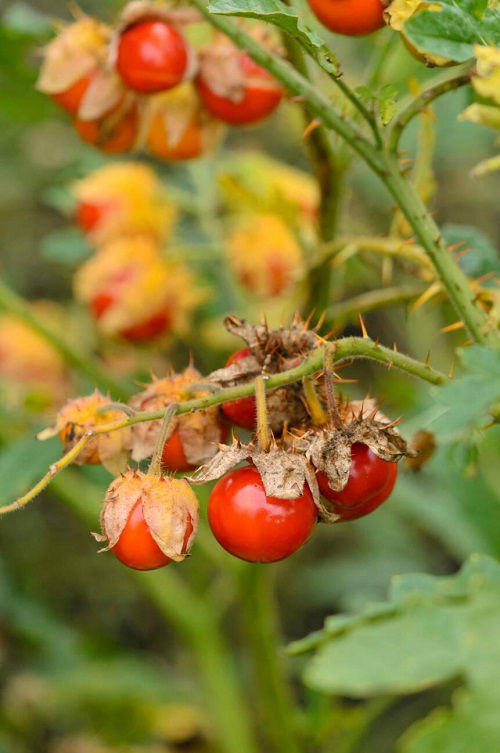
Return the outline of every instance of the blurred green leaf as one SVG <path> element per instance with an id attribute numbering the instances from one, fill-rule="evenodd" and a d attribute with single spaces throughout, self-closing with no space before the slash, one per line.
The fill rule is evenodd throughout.
<path id="1" fill-rule="evenodd" d="M 90 249 L 82 233 L 77 228 L 66 228 L 68 229 L 59 230 L 49 234 L 44 237 L 41 243 L 41 253 L 44 258 L 48 260 L 70 264 L 75 264 L 84 260 L 90 255 Z"/>
<path id="2" fill-rule="evenodd" d="M 42 442 L 32 438 L 27 438 L 10 444 L 0 451 L 0 500 L 2 504 L 10 503 L 32 486 L 36 480 L 45 474 L 50 464 L 56 460 L 61 454 L 60 441 L 56 438 Z"/>
<path id="3" fill-rule="evenodd" d="M 494 402 L 500 399 L 500 351 L 495 351 L 479 345 L 474 345 L 467 349 L 459 351 L 464 368 L 467 373 L 442 387 L 431 390 L 437 403 L 443 407 L 443 413 L 432 422 L 430 427 L 442 441 L 451 441 L 461 437 L 465 431 L 469 437 L 472 430 L 486 424 L 491 420 L 487 414 L 488 410 Z"/>
<path id="4" fill-rule="evenodd" d="M 469 249 L 468 251 L 459 257 L 459 263 L 463 270 L 469 275 L 473 277 L 477 277 L 494 270 L 499 270 L 500 266 L 498 256 L 498 252 L 487 236 L 474 226 L 454 224 L 447 224 L 442 227 L 442 232 L 445 240 L 448 245 L 462 244 L 457 250 L 459 254 L 461 250 Z"/>

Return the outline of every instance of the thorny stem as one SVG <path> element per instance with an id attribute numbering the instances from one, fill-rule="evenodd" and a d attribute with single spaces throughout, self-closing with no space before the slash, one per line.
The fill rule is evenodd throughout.
<path id="1" fill-rule="evenodd" d="M 428 365 L 403 354 L 380 345 L 369 338 L 348 337 L 316 350 L 298 366 L 281 373 L 270 375 L 263 382 L 266 391 L 292 383 L 322 370 L 326 348 L 330 350 L 332 366 L 339 363 L 360 358 L 374 360 L 391 367 L 395 367 L 409 374 L 435 385 L 445 384 L 449 381 L 448 377 Z M 14 511 L 26 505 L 49 484 L 53 477 L 73 461 L 93 437 L 147 421 L 163 419 L 165 411 L 138 412 L 135 416 L 100 425 L 88 430 L 75 446 L 59 460 L 51 466 L 46 475 L 28 492 L 13 503 L 0 508 L 0 515 Z M 224 388 L 215 393 L 200 398 L 177 403 L 176 415 L 203 409 L 229 401 L 254 395 L 256 387 L 255 381 L 233 387 Z"/>
<path id="2" fill-rule="evenodd" d="M 267 452 L 270 446 L 271 440 L 268 422 L 268 418 L 266 394 L 266 387 L 264 375 L 258 375 L 255 380 L 255 395 L 257 419 L 257 434 L 259 450 L 262 452 Z"/>
<path id="3" fill-rule="evenodd" d="M 192 0 L 192 3 L 211 24 L 225 34 L 272 74 L 293 94 L 302 96 L 321 123 L 336 132 L 366 163 L 378 176 L 395 199 L 414 231 L 417 238 L 429 256 L 440 278 L 445 286 L 451 301 L 472 337 L 479 343 L 498 345 L 500 334 L 487 331 L 488 323 L 486 314 L 476 304 L 469 280 L 446 247 L 439 229 L 415 190 L 400 171 L 397 156 L 388 151 L 384 153 L 367 139 L 351 122 L 344 118 L 327 96 L 289 64 L 264 47 L 233 20 L 210 12 L 203 0 Z M 413 115 L 403 117 L 401 123 L 403 128 Z M 419 104 L 426 105 L 425 101 L 419 100 Z M 443 90 L 448 91 L 453 86 L 449 86 Z"/>
<path id="4" fill-rule="evenodd" d="M 147 472 L 149 476 L 160 476 L 161 474 L 163 452 L 165 443 L 172 433 L 175 425 L 174 421 L 179 405 L 178 403 L 172 403 L 165 409 L 162 421 L 160 431 L 152 458 Z"/>

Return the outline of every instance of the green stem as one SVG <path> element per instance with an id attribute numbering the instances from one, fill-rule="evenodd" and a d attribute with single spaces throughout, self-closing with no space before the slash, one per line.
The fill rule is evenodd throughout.
<path id="1" fill-rule="evenodd" d="M 150 572 L 126 571 L 183 639 L 190 645 L 199 669 L 205 697 L 213 719 L 219 748 L 224 753 L 259 753 L 254 740 L 247 711 L 248 705 L 240 690 L 240 684 L 233 664 L 230 658 L 231 654 L 221 634 L 217 617 L 209 601 L 200 597 L 179 575 L 173 567 Z M 70 471 L 54 480 L 53 488 L 57 496 L 61 499 L 90 527 L 94 526 L 97 518 L 96 500 L 101 496 L 101 490 L 77 471 Z"/>
<path id="2" fill-rule="evenodd" d="M 29 305 L 23 298 L 12 291 L 4 282 L 0 280 L 0 308 L 16 316 L 54 347 L 66 362 L 71 366 L 94 381 L 97 386 L 106 391 L 110 391 L 117 398 L 127 399 L 130 394 L 122 385 L 114 380 L 98 365 L 86 355 L 81 354 L 67 343 L 59 334 L 46 324 L 42 317 L 35 314 Z"/>
<path id="3" fill-rule="evenodd" d="M 446 93 L 469 83 L 471 75 L 471 71 L 476 59 L 470 59 L 440 75 L 421 93 L 407 101 L 392 120 L 387 132 L 385 148 L 387 152 L 393 154 L 397 152 L 400 139 L 404 130 L 413 118 L 424 110 L 434 100 Z"/>
<path id="4" fill-rule="evenodd" d="M 301 753 L 294 726 L 294 706 L 283 670 L 277 638 L 277 617 L 271 585 L 268 566 L 255 564 L 243 569 L 240 579 L 242 597 L 241 601 L 250 648 L 253 654 L 253 665 L 258 681 L 259 700 L 263 717 L 266 723 L 266 730 L 276 753 Z"/>
<path id="5" fill-rule="evenodd" d="M 336 325 L 353 320 L 358 317 L 359 312 L 369 312 L 390 305 L 405 303 L 418 297 L 425 289 L 425 285 L 402 285 L 370 291 L 340 302 L 335 304 L 327 310 L 327 316 L 328 320 L 332 320 Z"/>

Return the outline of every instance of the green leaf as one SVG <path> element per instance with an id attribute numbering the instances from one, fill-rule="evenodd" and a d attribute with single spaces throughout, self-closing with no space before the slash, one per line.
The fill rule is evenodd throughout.
<path id="1" fill-rule="evenodd" d="M 431 423 L 430 427 L 442 441 L 448 441 L 460 438 L 464 434 L 470 436 L 471 431 L 489 422 L 488 410 L 493 403 L 500 399 L 500 350 L 491 350 L 483 346 L 475 345 L 469 348 L 460 351 L 462 363 L 467 374 L 438 389 L 433 388 L 432 392 L 437 403 L 444 407 L 441 415 Z"/>
<path id="2" fill-rule="evenodd" d="M 500 661 L 500 564 L 491 558 L 473 554 L 458 574 L 448 577 L 413 575 L 394 578 L 387 603 L 370 605 L 359 615 L 329 617 L 321 634 L 313 634 L 307 649 L 316 648 L 316 653 L 306 666 L 304 676 L 305 684 L 317 691 L 363 698 L 382 694 L 413 693 L 456 678 L 466 686 L 454 696 L 452 709 L 434 711 L 424 722 L 417 723 L 405 736 L 400 750 L 409 753 L 492 753 L 498 752 L 500 687 L 497 681 L 497 668 Z"/>
<path id="3" fill-rule="evenodd" d="M 237 16 L 262 20 L 272 24 L 296 38 L 306 45 L 318 48 L 323 47 L 323 41 L 320 36 L 303 24 L 294 9 L 279 0 L 213 0 L 209 5 L 210 12 L 216 14 Z"/>
<path id="4" fill-rule="evenodd" d="M 49 465 L 61 455 L 61 448 L 58 439 L 41 442 L 33 438 L 25 438 L 9 445 L 0 451 L 0 504 L 10 503 L 32 486 L 48 469 Z"/>
<path id="5" fill-rule="evenodd" d="M 459 263 L 463 270 L 469 275 L 473 277 L 477 277 L 494 270 L 500 270 L 500 265 L 498 259 L 498 252 L 488 237 L 474 226 L 454 224 L 448 224 L 443 226 L 442 230 L 445 241 L 448 245 L 463 244 L 457 251 L 468 249 L 467 253 L 459 256 Z"/>
<path id="6" fill-rule="evenodd" d="M 441 5 L 441 11 L 428 10 L 414 14 L 404 25 L 404 34 L 408 41 L 421 52 L 425 52 L 458 62 L 463 62 L 474 55 L 473 44 L 490 44 L 494 46 L 500 44 L 500 10 L 492 4 L 488 8 L 486 0 L 438 0 L 432 5 Z"/>

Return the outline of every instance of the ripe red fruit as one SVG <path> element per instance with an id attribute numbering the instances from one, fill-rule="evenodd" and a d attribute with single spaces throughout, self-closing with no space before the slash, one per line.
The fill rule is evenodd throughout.
<path id="1" fill-rule="evenodd" d="M 173 560 L 164 554 L 154 539 L 144 518 L 141 498 L 139 498 L 132 510 L 125 526 L 117 542 L 112 548 L 114 554 L 124 565 L 137 570 L 150 570 L 159 568 L 170 564 Z M 189 519 L 186 529 L 184 539 L 184 547 L 187 548 L 188 542 L 193 530 L 193 523 Z"/>
<path id="2" fill-rule="evenodd" d="M 254 397 L 249 397 L 223 403 L 221 406 L 222 411 L 227 418 L 233 423 L 243 428 L 253 431 L 256 425 L 256 402 Z M 247 347 L 232 354 L 227 361 L 226 368 L 240 359 L 251 355 L 251 349 Z"/>
<path id="3" fill-rule="evenodd" d="M 183 80 L 188 64 L 188 48 L 182 35 L 175 27 L 163 20 L 146 20 L 133 25 L 122 32 L 119 40 L 116 67 L 125 84 L 132 89 L 141 93 L 152 93 L 167 90 L 177 85 Z"/>
<path id="4" fill-rule="evenodd" d="M 385 25 L 383 14 L 385 7 L 381 0 L 308 0 L 311 10 L 325 27 L 336 33 L 351 36 L 360 36 L 370 34 Z"/>
<path id="5" fill-rule="evenodd" d="M 242 52 L 239 55 L 239 64 L 246 82 L 243 95 L 239 101 L 217 94 L 210 86 L 209 82 L 201 74 L 197 81 L 198 90 L 206 107 L 211 113 L 224 122 L 233 125 L 247 125 L 255 123 L 267 117 L 276 109 L 282 98 L 283 92 L 270 73 L 257 64 L 246 53 Z"/>
<path id="6" fill-rule="evenodd" d="M 222 547 L 235 556 L 251 562 L 269 563 L 283 559 L 291 555 L 303 545 L 312 532 L 317 520 L 317 511 L 311 494 L 308 488 L 304 487 L 303 495 L 295 499 L 281 499 L 266 496 L 261 476 L 255 468 L 246 467 L 231 471 L 219 480 L 213 489 L 208 504 L 208 519 L 213 534 Z"/>
<path id="7" fill-rule="evenodd" d="M 334 511 L 341 515 L 343 520 L 352 520 L 363 516 L 371 512 L 388 498 L 394 487 L 397 475 L 397 464 L 383 460 L 376 455 L 364 443 L 355 443 L 351 449 L 351 466 L 348 482 L 342 491 L 335 491 L 330 488 L 326 474 L 322 472 L 317 472 L 317 479 L 320 490 L 324 497 L 332 504 Z"/>

